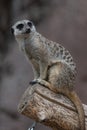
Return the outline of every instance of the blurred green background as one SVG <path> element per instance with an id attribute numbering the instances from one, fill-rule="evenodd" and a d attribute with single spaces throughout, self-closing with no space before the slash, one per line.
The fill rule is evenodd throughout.
<path id="1" fill-rule="evenodd" d="M 17 112 L 17 106 L 22 95 L 28 86 L 30 81 L 33 79 L 33 74 L 31 66 L 26 59 L 23 53 L 19 51 L 18 45 L 10 32 L 11 27 L 16 21 L 24 19 L 28 19 L 32 20 L 35 24 L 38 32 L 39 32 L 49 39 L 60 43 L 68 49 L 71 53 L 77 65 L 77 79 L 75 89 L 83 103 L 87 104 L 87 0 L 10 0 L 8 1 L 4 0 L 0 0 L 0 130 L 27 130 L 30 125 L 31 125 L 33 121 L 28 118 L 21 115 Z M 49 128 L 43 126 L 39 124 L 36 129 L 47 129 Z"/>

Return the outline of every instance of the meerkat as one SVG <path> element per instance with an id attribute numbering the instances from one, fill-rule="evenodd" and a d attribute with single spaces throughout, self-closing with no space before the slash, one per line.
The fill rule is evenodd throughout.
<path id="1" fill-rule="evenodd" d="M 19 44 L 20 51 L 21 50 L 22 50 L 29 60 L 31 62 L 34 74 L 34 80 L 30 82 L 33 84 L 35 83 L 39 83 L 47 87 L 56 93 L 60 93 L 64 95 L 70 99 L 72 101 L 76 108 L 78 113 L 80 126 L 80 130 L 85 130 L 85 119 L 83 107 L 81 102 L 75 91 L 74 92 L 73 88 L 75 84 L 76 72 L 76 66 L 71 55 L 68 50 L 67 50 L 61 45 L 55 42 L 49 40 L 36 31 L 36 29 L 32 21 L 26 20 L 21 20 L 23 21 L 19 21 L 12 26 L 11 30 L 15 37 L 15 38 Z"/>

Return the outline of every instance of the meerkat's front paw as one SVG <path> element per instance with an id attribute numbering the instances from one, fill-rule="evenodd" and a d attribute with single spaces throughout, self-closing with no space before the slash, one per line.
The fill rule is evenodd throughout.
<path id="1" fill-rule="evenodd" d="M 44 85 L 43 80 L 39 78 L 37 79 L 35 79 L 29 82 L 31 83 L 29 84 L 33 85 L 37 83 L 39 83 L 43 85 Z"/>
<path id="2" fill-rule="evenodd" d="M 35 79 L 30 82 L 31 85 L 35 85 L 34 84 L 38 83 L 46 87 L 49 86 L 49 82 L 46 81 L 40 78 L 36 79 Z"/>
<path id="3" fill-rule="evenodd" d="M 42 79 L 38 78 L 37 80 L 36 78 L 36 82 L 43 85 L 44 84 Z"/>
<path id="4" fill-rule="evenodd" d="M 37 79 L 35 79 L 29 82 L 31 83 L 29 84 L 33 85 L 37 83 Z"/>
<path id="5" fill-rule="evenodd" d="M 44 86 L 47 86 L 47 81 L 46 81 L 42 79 L 38 78 L 37 80 L 37 84 L 38 83 Z"/>

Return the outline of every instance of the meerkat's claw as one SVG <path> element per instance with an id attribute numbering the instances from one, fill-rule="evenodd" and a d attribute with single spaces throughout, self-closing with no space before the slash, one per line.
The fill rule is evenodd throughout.
<path id="1" fill-rule="evenodd" d="M 39 78 L 35 81 L 38 81 L 36 82 L 42 85 L 44 85 L 44 83 L 42 79 Z"/>
<path id="2" fill-rule="evenodd" d="M 33 80 L 29 82 L 31 83 L 29 84 L 33 85 L 37 83 L 37 81 L 35 80 Z"/>
<path id="3" fill-rule="evenodd" d="M 39 78 L 37 79 L 35 79 L 29 82 L 31 83 L 29 84 L 33 85 L 37 83 L 42 84 L 40 85 L 45 85 L 45 80 L 43 80 Z"/>
<path id="4" fill-rule="evenodd" d="M 43 80 L 39 78 L 35 81 L 38 81 L 36 82 L 46 87 L 47 85 L 47 81 Z"/>

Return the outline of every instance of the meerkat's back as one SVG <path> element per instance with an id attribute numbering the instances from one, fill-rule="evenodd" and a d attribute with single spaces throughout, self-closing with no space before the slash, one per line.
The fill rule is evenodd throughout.
<path id="1" fill-rule="evenodd" d="M 69 65 L 72 70 L 76 72 L 76 66 L 75 62 L 74 62 L 72 57 L 69 51 L 62 46 L 61 44 L 54 42 L 50 40 L 49 40 L 41 35 L 39 36 L 44 38 L 40 38 L 43 40 L 41 41 L 42 43 L 44 39 L 44 42 L 46 45 L 48 49 L 48 51 L 50 54 L 51 58 L 54 58 L 52 60 L 56 61 L 60 61 L 65 63 Z"/>

